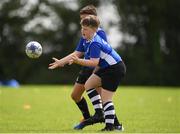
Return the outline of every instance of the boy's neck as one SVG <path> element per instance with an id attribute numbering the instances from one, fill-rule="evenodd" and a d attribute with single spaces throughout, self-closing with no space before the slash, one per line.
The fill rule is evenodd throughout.
<path id="1" fill-rule="evenodd" d="M 91 38 L 86 40 L 88 41 L 86 42 L 91 42 L 94 37 L 95 37 L 97 33 L 95 32 Z"/>

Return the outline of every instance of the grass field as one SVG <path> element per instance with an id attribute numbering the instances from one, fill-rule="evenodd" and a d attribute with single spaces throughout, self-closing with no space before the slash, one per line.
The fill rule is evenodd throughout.
<path id="1" fill-rule="evenodd" d="M 102 124 L 98 124 L 91 126 L 87 127 L 83 130 L 79 131 L 73 130 L 74 125 L 80 121 L 81 115 L 78 109 L 70 97 L 72 86 L 21 86 L 20 88 L 16 89 L 5 87 L 0 87 L 0 132 L 3 133 L 55 133 L 99 133 L 99 130 L 105 126 Z M 114 102 L 116 110 L 117 115 L 123 124 L 125 131 L 122 133 L 180 133 L 180 88 L 162 87 L 129 87 L 123 86 L 118 89 L 116 94 L 114 97 Z M 94 113 L 93 108 L 86 95 L 91 111 L 92 115 Z"/>

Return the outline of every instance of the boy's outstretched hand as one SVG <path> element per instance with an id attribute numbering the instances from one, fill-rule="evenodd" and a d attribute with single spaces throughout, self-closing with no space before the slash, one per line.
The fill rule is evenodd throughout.
<path id="1" fill-rule="evenodd" d="M 58 60 L 58 59 L 53 57 L 52 60 L 53 58 L 54 62 L 49 64 L 48 70 L 49 69 L 54 69 L 58 67 L 64 67 L 64 63 L 60 60 Z"/>

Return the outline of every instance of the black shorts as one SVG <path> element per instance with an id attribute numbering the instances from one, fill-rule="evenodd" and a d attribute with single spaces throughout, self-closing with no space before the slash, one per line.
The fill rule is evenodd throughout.
<path id="1" fill-rule="evenodd" d="M 123 61 L 121 62 L 120 62 L 116 64 L 106 68 L 101 68 L 96 72 L 94 73 L 101 78 L 102 85 L 102 89 L 103 88 L 109 91 L 114 91 L 112 92 L 116 91 L 116 90 L 122 79 L 125 75 L 126 71 L 126 67 Z"/>
<path id="2" fill-rule="evenodd" d="M 81 69 L 78 76 L 76 80 L 76 83 L 82 84 L 86 84 L 85 83 L 89 77 L 90 77 L 93 72 L 94 68 L 81 67 L 83 68 Z"/>

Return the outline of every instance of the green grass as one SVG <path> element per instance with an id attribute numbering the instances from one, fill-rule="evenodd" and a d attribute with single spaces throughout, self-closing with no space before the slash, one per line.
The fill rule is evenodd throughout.
<path id="1" fill-rule="evenodd" d="M 39 133 L 37 132 L 46 133 L 98 133 L 100 129 L 104 127 L 103 123 L 90 126 L 81 131 L 76 131 L 72 129 L 75 124 L 81 119 L 81 115 L 77 107 L 71 99 L 70 96 L 72 90 L 72 86 L 21 86 L 20 88 L 16 89 L 5 87 L 0 87 L 0 132 L 7 133 L 19 133 L 23 132 L 28 133 Z M 180 133 L 180 88 L 162 87 L 125 87 L 123 86 L 118 89 L 114 98 L 114 102 L 118 118 L 122 122 L 125 129 L 124 133 L 174 133 L 172 132 Z M 91 111 L 92 115 L 94 113 L 93 108 L 89 100 L 86 95 Z"/>

